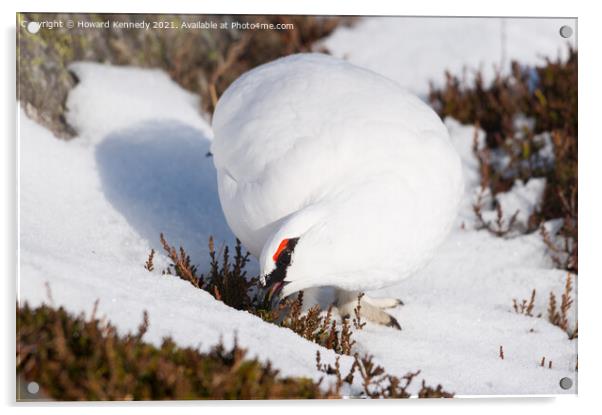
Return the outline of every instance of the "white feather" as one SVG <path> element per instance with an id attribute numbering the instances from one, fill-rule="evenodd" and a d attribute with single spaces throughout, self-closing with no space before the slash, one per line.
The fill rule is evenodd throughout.
<path id="1" fill-rule="evenodd" d="M 273 255 L 284 238 L 299 238 L 286 279 L 285 295 L 309 287 L 330 285 L 350 290 L 364 290 L 388 286 L 410 275 L 428 260 L 447 233 L 455 217 L 462 190 L 461 161 L 450 143 L 447 130 L 437 115 L 428 106 L 387 78 L 330 56 L 318 54 L 300 54 L 283 58 L 251 70 L 233 83 L 218 101 L 213 120 L 214 138 L 212 150 L 217 171 L 220 200 L 229 226 L 251 253 L 259 258 L 262 273 L 267 274 L 274 268 Z"/>

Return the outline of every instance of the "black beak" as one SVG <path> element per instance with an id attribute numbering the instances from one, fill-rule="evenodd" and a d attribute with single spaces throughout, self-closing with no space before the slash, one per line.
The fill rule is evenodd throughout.
<path id="1" fill-rule="evenodd" d="M 286 283 L 282 281 L 281 282 L 277 282 L 275 283 L 268 289 L 267 300 L 271 303 L 274 297 L 278 296 L 278 295 Z"/>
<path id="2" fill-rule="evenodd" d="M 267 289 L 268 295 L 268 301 L 271 302 L 272 298 L 280 292 L 286 283 L 284 280 L 286 277 L 286 267 L 278 265 L 271 273 L 266 276 L 265 281 L 265 285 Z"/>

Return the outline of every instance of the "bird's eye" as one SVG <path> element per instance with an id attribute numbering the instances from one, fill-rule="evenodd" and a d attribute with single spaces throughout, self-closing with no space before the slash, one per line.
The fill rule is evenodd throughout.
<path id="1" fill-rule="evenodd" d="M 292 238 L 290 239 L 284 239 L 280 242 L 279 246 L 273 256 L 273 260 L 279 267 L 291 265 L 292 254 L 299 238 Z"/>
<path id="2" fill-rule="evenodd" d="M 277 265 L 280 266 L 286 266 L 290 265 L 292 251 L 289 249 L 284 249 L 280 254 L 277 260 Z"/>

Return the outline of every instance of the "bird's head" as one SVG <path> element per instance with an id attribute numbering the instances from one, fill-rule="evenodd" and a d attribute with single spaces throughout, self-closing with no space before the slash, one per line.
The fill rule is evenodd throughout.
<path id="1" fill-rule="evenodd" d="M 267 246 L 264 251 L 267 258 L 263 258 L 262 265 L 263 272 L 261 278 L 261 282 L 268 290 L 268 298 L 270 299 L 279 294 L 286 283 L 285 279 L 287 275 L 287 269 L 292 265 L 294 251 L 299 239 L 298 237 L 281 239 L 277 246 L 275 244 L 276 240 Z"/>
<path id="2" fill-rule="evenodd" d="M 279 294 L 286 296 L 314 285 L 316 281 L 311 281 L 308 276 L 318 275 L 313 272 L 312 264 L 325 262 L 320 258 L 316 259 L 314 254 L 322 249 L 329 249 L 322 244 L 323 238 L 315 235 L 316 231 L 327 228 L 325 218 L 325 209 L 318 205 L 313 205 L 296 212 L 274 223 L 274 232 L 263 246 L 259 259 L 261 282 L 268 290 L 269 295 L 273 296 Z"/>

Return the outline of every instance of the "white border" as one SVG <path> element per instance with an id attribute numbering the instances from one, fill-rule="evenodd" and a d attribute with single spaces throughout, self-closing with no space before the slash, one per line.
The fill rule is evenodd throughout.
<path id="1" fill-rule="evenodd" d="M 581 138 L 579 160 L 581 197 L 579 205 L 581 220 L 580 284 L 579 288 L 580 344 L 579 398 L 564 396 L 553 399 L 537 398 L 456 400 L 451 402 L 390 401 L 386 402 L 348 401 L 335 403 L 337 407 L 328 410 L 365 411 L 369 407 L 382 411 L 399 412 L 401 405 L 414 411 L 422 410 L 452 413 L 481 413 L 485 410 L 493 414 L 500 413 L 507 414 L 518 406 L 538 406 L 531 409 L 566 413 L 601 405 L 596 401 L 600 382 L 600 337 L 598 320 L 601 273 L 596 247 L 600 245 L 602 207 L 599 178 L 601 178 L 599 112 L 601 108 L 600 61 L 601 17 L 594 8 L 595 2 L 560 1 L 528 2 L 521 0 L 506 0 L 502 2 L 488 2 L 467 0 L 403 2 L 396 4 L 389 0 L 348 0 L 340 2 L 319 0 L 292 1 L 264 0 L 199 1 L 193 2 L 182 0 L 132 2 L 127 3 L 122 0 L 107 0 L 97 3 L 68 0 L 54 0 L 50 2 L 23 0 L 17 4 L 1 3 L 5 52 L 3 70 L 4 90 L 7 94 L 2 101 L 2 115 L 4 123 L 2 191 L 3 199 L 1 219 L 0 262 L 4 268 L 4 303 L 6 336 L 2 356 L 2 403 L 10 405 L 14 400 L 14 308 L 16 249 L 16 230 L 15 97 L 15 33 L 15 11 L 131 12 L 180 13 L 289 14 L 334 14 L 488 16 L 512 16 L 579 17 L 579 127 Z M 331 406 L 329 402 L 232 402 L 177 403 L 179 413 L 221 408 L 236 411 L 257 410 L 263 412 L 282 412 L 285 404 L 288 411 L 298 412 Z M 145 414 L 162 413 L 174 403 L 128 404 L 130 412 Z M 78 404 L 62 404 L 43 408 L 32 406 L 22 408 L 27 413 L 36 408 L 48 413 L 81 412 Z M 86 405 L 86 412 L 99 413 L 110 408 L 114 411 L 119 404 L 101 405 Z"/>
<path id="2" fill-rule="evenodd" d="M 251 1 L 247 0 L 202 1 L 192 2 L 184 0 L 129 2 L 110 0 L 95 3 L 72 0 L 60 0 L 49 2 L 34 0 L 21 0 L 18 5 L 19 11 L 36 11 L 105 12 L 109 13 L 126 12 L 171 13 L 262 14 L 301 14 L 392 15 L 490 16 L 573 17 L 577 15 L 577 11 L 582 8 L 573 2 L 564 2 L 556 0 L 546 1 L 545 5 L 521 0 L 506 0 L 502 2 L 485 2 L 473 0 L 437 1 L 401 2 L 397 3 L 386 0 L 373 0 L 369 1 L 353 0 L 338 1 L 308 0 L 298 1 L 262 0 Z"/>

